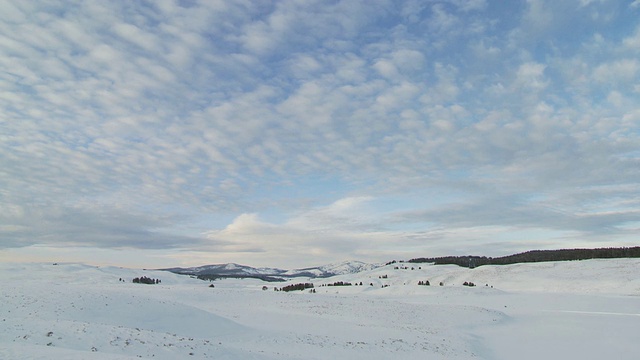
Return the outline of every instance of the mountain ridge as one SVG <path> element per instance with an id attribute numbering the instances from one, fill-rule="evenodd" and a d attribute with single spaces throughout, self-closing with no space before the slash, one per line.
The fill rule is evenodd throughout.
<path id="1" fill-rule="evenodd" d="M 168 271 L 177 274 L 194 276 L 207 280 L 219 278 L 256 278 L 267 281 L 284 281 L 288 279 L 297 277 L 318 278 L 325 278 L 333 276 L 351 274 L 374 269 L 387 265 L 406 262 L 394 260 L 385 264 L 372 264 L 354 260 L 345 261 L 318 266 L 288 270 L 266 267 L 259 268 L 233 263 L 215 264 L 184 268 L 176 267 L 157 270 Z M 531 250 L 526 252 L 495 258 L 483 256 L 450 256 L 430 258 L 418 258 L 410 259 L 405 263 L 431 263 L 435 265 L 451 264 L 469 268 L 473 268 L 485 265 L 504 265 L 520 263 L 528 263 L 598 259 L 621 258 L 640 258 L 640 246 L 630 247 L 609 248 L 538 250 Z"/>
<path id="2" fill-rule="evenodd" d="M 373 269 L 384 265 L 382 264 L 373 264 L 350 260 L 336 263 L 327 264 L 319 266 L 288 270 L 268 267 L 256 268 L 250 266 L 233 263 L 214 264 L 183 268 L 179 267 L 160 269 L 158 270 L 168 271 L 177 274 L 195 276 L 205 279 L 237 277 L 246 278 L 257 278 L 268 281 L 283 281 L 288 278 L 302 277 L 315 278 L 324 278 L 339 275 L 350 274 Z"/>

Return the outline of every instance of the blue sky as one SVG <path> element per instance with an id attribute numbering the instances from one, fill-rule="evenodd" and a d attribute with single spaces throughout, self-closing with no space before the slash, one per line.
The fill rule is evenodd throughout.
<path id="1" fill-rule="evenodd" d="M 164 1 L 11 1 L 0 3 L 0 261 L 73 261 L 130 266 L 155 267 L 230 262 L 289 268 L 353 259 L 373 262 L 427 256 L 474 254 L 496 256 L 534 249 L 638 245 L 640 216 L 640 1 L 588 0 L 470 1 Z"/>

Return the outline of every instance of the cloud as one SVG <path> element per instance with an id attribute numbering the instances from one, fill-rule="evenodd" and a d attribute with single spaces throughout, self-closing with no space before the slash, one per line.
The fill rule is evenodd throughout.
<path id="1" fill-rule="evenodd" d="M 290 267 L 304 266 L 304 262 L 322 263 L 355 255 L 365 256 L 376 261 L 384 261 L 393 257 L 408 258 L 420 252 L 434 254 L 466 254 L 466 250 L 489 255 L 507 254 L 516 247 L 512 242 L 517 239 L 524 246 L 535 248 L 554 248 L 552 239 L 561 239 L 575 246 L 591 246 L 602 243 L 604 236 L 614 234 L 628 238 L 631 234 L 624 224 L 632 224 L 638 213 L 633 204 L 620 203 L 617 211 L 601 211 L 616 205 L 608 204 L 579 213 L 572 213 L 570 202 L 598 198 L 598 192 L 616 193 L 623 196 L 638 189 L 610 187 L 584 190 L 568 194 L 550 194 L 544 197 L 524 199 L 521 194 L 505 192 L 495 196 L 476 196 L 473 201 L 440 205 L 428 210 L 407 211 L 395 209 L 380 212 L 380 205 L 386 199 L 369 197 L 345 198 L 323 207 L 313 208 L 292 216 L 282 223 L 265 222 L 256 214 L 242 214 L 224 229 L 208 233 L 208 237 L 231 245 L 226 249 L 216 250 L 225 253 L 240 249 L 261 249 L 262 253 L 246 255 L 260 264 L 288 263 Z"/>
<path id="2" fill-rule="evenodd" d="M 376 200 L 370 197 L 342 198 L 329 205 L 311 208 L 305 211 L 293 214 L 280 224 L 264 221 L 256 214 L 241 214 L 222 230 L 216 230 L 206 233 L 209 239 L 227 244 L 222 247 L 216 247 L 212 256 L 236 252 L 242 252 L 246 249 L 261 249 L 261 253 L 246 254 L 252 261 L 265 265 L 277 263 L 287 263 L 289 267 L 296 267 L 306 266 L 311 262 L 316 264 L 349 259 L 358 254 L 372 254 L 382 249 L 390 249 L 403 240 L 394 232 L 385 232 L 375 211 L 369 210 L 370 202 Z"/>
<path id="3" fill-rule="evenodd" d="M 428 24 L 430 30 L 437 34 L 443 33 L 447 32 L 459 24 L 459 19 L 454 15 L 448 12 L 443 5 L 439 5 L 432 6 L 432 15 L 430 20 Z"/>
<path id="4" fill-rule="evenodd" d="M 13 225 L 0 227 L 0 233 L 5 240 L 3 248 L 22 247 L 36 245 L 59 247 L 63 246 L 90 247 L 94 246 L 102 248 L 118 249 L 125 248 L 152 249 L 163 249 L 183 247 L 194 247 L 202 244 L 204 239 L 196 236 L 187 236 L 179 234 L 172 234 L 162 231 L 167 223 L 174 223 L 180 220 L 167 216 L 142 214 L 97 204 L 81 206 L 52 206 L 42 207 L 33 205 L 7 206 L 3 208 L 2 222 Z"/>
<path id="5" fill-rule="evenodd" d="M 521 65 L 518 69 L 515 82 L 517 86 L 526 87 L 531 89 L 535 91 L 539 91 L 544 89 L 548 84 L 544 79 L 544 72 L 545 66 L 542 64 L 529 62 Z"/>
<path id="6" fill-rule="evenodd" d="M 581 234 L 593 242 L 607 231 L 614 239 L 623 239 L 638 204 L 611 200 L 637 197 L 638 89 L 638 30 L 633 13 L 600 1 L 565 2 L 530 1 L 525 4 L 457 1 L 445 2 L 319 2 L 223 2 L 93 3 L 3 4 L 0 13 L 0 43 L 6 56 L 0 57 L 0 106 L 3 110 L 0 135 L 0 196 L 3 207 L 0 229 L 9 246 L 69 244 L 76 247 L 172 249 L 195 255 L 199 248 L 223 256 L 270 256 L 284 247 L 287 257 L 302 249 L 323 257 L 364 255 L 461 248 L 485 242 L 509 244 L 489 239 L 501 231 L 534 232 L 528 245 L 549 236 L 556 244 L 574 243 Z M 435 206 L 418 195 L 411 205 L 389 205 L 433 188 L 451 197 Z M 609 186 L 620 190 L 611 194 L 600 190 Z"/>
<path id="7" fill-rule="evenodd" d="M 601 83 L 618 83 L 631 82 L 636 78 L 640 68 L 640 63 L 634 59 L 623 59 L 608 63 L 602 64 L 595 68 L 593 75 L 594 80 Z"/>

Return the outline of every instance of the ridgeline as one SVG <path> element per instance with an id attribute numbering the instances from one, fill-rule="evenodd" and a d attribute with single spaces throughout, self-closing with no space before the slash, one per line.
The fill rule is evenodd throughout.
<path id="1" fill-rule="evenodd" d="M 624 247 L 622 248 L 573 249 L 547 250 L 534 250 L 502 257 L 495 258 L 483 256 L 451 256 L 431 258 L 416 258 L 407 261 L 410 263 L 432 263 L 436 265 L 452 264 L 464 267 L 472 268 L 484 265 L 505 265 L 521 263 L 528 263 L 558 261 L 565 261 L 595 259 L 628 258 L 640 258 L 640 247 Z"/>

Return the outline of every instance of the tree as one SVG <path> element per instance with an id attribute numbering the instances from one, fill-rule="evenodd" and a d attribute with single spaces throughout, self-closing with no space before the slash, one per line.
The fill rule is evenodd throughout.
<path id="1" fill-rule="evenodd" d="M 280 289 L 280 291 L 284 291 L 286 292 L 300 290 L 304 290 L 309 288 L 313 288 L 315 286 L 311 283 L 300 283 L 298 284 L 294 284 L 285 286 Z"/>
<path id="2" fill-rule="evenodd" d="M 160 281 L 159 279 L 154 279 L 144 276 L 140 277 L 137 277 L 132 280 L 133 283 L 153 284 L 157 284 L 161 282 Z"/>

